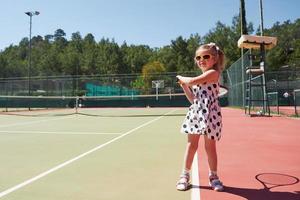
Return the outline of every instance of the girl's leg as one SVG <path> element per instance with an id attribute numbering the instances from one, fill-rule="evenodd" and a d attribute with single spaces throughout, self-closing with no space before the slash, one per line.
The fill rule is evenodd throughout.
<path id="1" fill-rule="evenodd" d="M 218 163 L 216 145 L 216 141 L 208 138 L 209 137 L 205 136 L 205 149 L 207 154 L 209 169 L 209 183 L 213 190 L 218 191 L 223 191 L 224 188 L 222 183 L 219 179 L 218 175 L 217 174 L 217 165 Z"/>
<path id="2" fill-rule="evenodd" d="M 198 144 L 200 136 L 201 135 L 195 134 L 188 134 L 188 140 L 186 148 L 186 151 L 184 157 L 184 164 L 183 169 L 189 171 L 191 168 L 194 156 L 198 148 Z"/>
<path id="3" fill-rule="evenodd" d="M 204 138 L 205 149 L 207 154 L 208 161 L 210 172 L 217 172 L 217 163 L 218 165 L 216 146 L 216 141 L 208 138 L 206 135 Z"/>
<path id="4" fill-rule="evenodd" d="M 190 171 L 194 156 L 197 150 L 198 146 L 199 139 L 200 135 L 192 134 L 188 134 L 188 142 L 186 147 L 186 151 L 184 157 L 184 164 L 182 173 L 178 182 L 177 183 L 177 187 L 176 185 L 177 190 L 184 191 L 188 189 L 189 187 Z"/>

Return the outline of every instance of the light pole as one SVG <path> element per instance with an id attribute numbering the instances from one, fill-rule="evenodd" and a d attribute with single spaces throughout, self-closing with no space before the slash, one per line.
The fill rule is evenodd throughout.
<path id="1" fill-rule="evenodd" d="M 41 13 L 37 11 L 33 11 L 29 12 L 26 12 L 24 13 L 30 17 L 30 25 L 29 42 L 29 54 L 28 71 L 28 96 L 31 96 L 31 49 L 32 45 L 31 42 L 31 38 L 32 22 L 32 16 L 37 15 L 38 15 Z"/>
<path id="2" fill-rule="evenodd" d="M 260 35 L 263 36 L 264 27 L 263 14 L 263 4 L 262 0 L 259 1 L 260 6 L 259 4 L 260 12 L 260 33 L 261 31 Z"/>

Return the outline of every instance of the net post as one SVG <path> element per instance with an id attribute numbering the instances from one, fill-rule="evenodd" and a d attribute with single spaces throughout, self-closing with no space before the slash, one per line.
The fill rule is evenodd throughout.
<path id="1" fill-rule="evenodd" d="M 294 90 L 294 105 L 296 117 L 297 115 L 298 117 L 297 106 L 296 103 L 297 105 L 296 99 L 297 101 L 296 96 L 296 90 Z"/>
<path id="2" fill-rule="evenodd" d="M 300 92 L 300 89 L 294 89 L 293 93 L 294 97 L 294 104 L 295 114 L 298 118 L 299 114 L 297 110 L 297 100 L 296 93 L 299 92 Z"/>
<path id="3" fill-rule="evenodd" d="M 8 101 L 9 101 L 7 97 L 5 102 L 6 106 L 5 104 L 6 110 L 7 113 L 8 111 Z"/>
<path id="4" fill-rule="evenodd" d="M 79 100 L 79 96 L 76 96 L 75 103 L 75 113 L 78 114 L 78 110 Z"/>
<path id="5" fill-rule="evenodd" d="M 279 116 L 279 98 L 278 89 L 277 91 L 277 97 L 276 95 L 277 103 L 277 113 Z"/>

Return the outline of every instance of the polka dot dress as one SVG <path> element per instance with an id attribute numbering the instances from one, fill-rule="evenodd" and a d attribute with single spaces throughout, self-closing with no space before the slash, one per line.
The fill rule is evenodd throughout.
<path id="1" fill-rule="evenodd" d="M 219 141 L 221 137 L 222 121 L 221 110 L 218 99 L 219 83 L 211 83 L 207 84 L 206 84 L 192 86 L 191 90 L 196 98 L 194 99 L 193 103 L 189 108 L 189 110 L 184 120 L 181 130 L 182 133 L 190 134 L 194 134 L 207 135 L 211 139 Z"/>

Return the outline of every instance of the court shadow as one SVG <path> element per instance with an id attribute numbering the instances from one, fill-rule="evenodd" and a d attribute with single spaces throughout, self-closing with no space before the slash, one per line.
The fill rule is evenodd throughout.
<path id="1" fill-rule="evenodd" d="M 187 114 L 131 114 L 125 115 L 127 114 L 121 115 L 116 115 L 102 114 L 104 115 L 99 114 L 95 114 L 81 113 L 75 113 L 79 115 L 80 115 L 96 117 L 108 117 L 112 118 L 114 117 L 118 118 L 125 117 L 123 118 L 135 117 L 139 118 L 140 117 L 158 117 L 162 116 L 167 117 L 185 116 Z"/>
<path id="2" fill-rule="evenodd" d="M 271 191 L 271 188 L 288 186 L 298 184 L 299 182 L 299 178 L 294 176 L 285 174 L 277 173 L 260 173 L 255 176 L 255 179 L 262 184 L 263 188 L 259 189 L 251 188 L 241 188 L 228 186 L 224 185 L 224 191 L 222 192 L 228 193 L 242 197 L 248 200 L 300 200 L 300 191 L 289 192 Z M 192 185 L 191 189 L 192 188 L 198 188 L 207 190 L 211 190 L 211 187 L 207 186 L 202 186 Z M 267 186 L 267 184 L 270 184 L 270 187 Z"/>
<path id="3" fill-rule="evenodd" d="M 242 197 L 248 200 L 299 200 L 300 198 L 300 191 L 295 191 L 295 193 L 289 192 L 284 192 L 270 191 L 267 189 L 261 189 L 245 188 L 241 188 L 226 186 L 224 186 L 224 191 L 222 192 L 228 193 Z M 205 189 L 210 190 L 212 189 L 208 186 L 200 186 L 200 189 Z M 192 188 L 199 188 L 199 186 L 197 186 L 193 185 Z"/>

